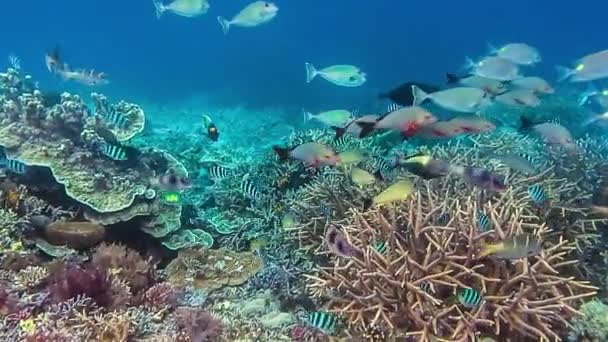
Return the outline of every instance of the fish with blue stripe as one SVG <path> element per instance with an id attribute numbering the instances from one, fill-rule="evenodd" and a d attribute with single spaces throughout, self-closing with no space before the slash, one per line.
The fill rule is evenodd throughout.
<path id="1" fill-rule="evenodd" d="M 27 165 L 17 160 L 13 159 L 1 158 L 0 161 L 0 167 L 4 168 L 9 171 L 16 174 L 20 174 L 21 175 L 26 173 L 27 171 Z"/>
<path id="2" fill-rule="evenodd" d="M 312 312 L 308 314 L 306 319 L 307 323 L 313 327 L 325 333 L 330 334 L 335 333 L 338 322 L 338 318 L 335 314 L 324 312 Z"/>
<path id="3" fill-rule="evenodd" d="M 384 241 L 379 240 L 374 243 L 373 248 L 376 251 L 380 254 L 385 254 L 387 251 L 387 243 Z"/>
<path id="4" fill-rule="evenodd" d="M 457 296 L 458 301 L 465 307 L 470 309 L 478 307 L 482 300 L 481 294 L 477 291 L 471 288 L 465 288 L 458 291 Z"/>
<path id="5" fill-rule="evenodd" d="M 249 198 L 257 200 L 263 197 L 263 193 L 259 190 L 251 180 L 246 180 L 242 181 L 240 185 L 240 189 L 244 195 L 245 194 Z"/>
<path id="6" fill-rule="evenodd" d="M 104 144 L 102 147 L 102 153 L 106 156 L 114 160 L 119 161 L 124 161 L 128 159 L 128 155 L 127 150 L 125 147 L 119 145 L 109 144 Z"/>
<path id="7" fill-rule="evenodd" d="M 547 202 L 549 198 L 548 194 L 547 193 L 541 185 L 535 184 L 537 185 L 532 185 L 528 187 L 528 194 L 529 196 L 535 204 L 543 204 Z"/>
<path id="8" fill-rule="evenodd" d="M 492 228 L 492 224 L 487 214 L 480 210 L 478 210 L 476 215 L 477 217 L 477 227 L 480 232 L 486 232 L 491 230 Z"/>

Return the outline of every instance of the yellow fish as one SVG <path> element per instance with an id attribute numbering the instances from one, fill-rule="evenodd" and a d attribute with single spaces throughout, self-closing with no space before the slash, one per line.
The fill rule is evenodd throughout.
<path id="1" fill-rule="evenodd" d="M 365 159 L 365 155 L 361 152 L 357 150 L 348 150 L 350 151 L 345 151 L 341 153 L 340 152 L 338 156 L 339 158 L 339 165 L 344 166 L 358 163 L 364 160 Z"/>
<path id="2" fill-rule="evenodd" d="M 373 174 L 367 171 L 357 167 L 353 167 L 351 171 L 351 179 L 357 186 L 364 187 L 373 184 L 377 181 L 383 179 L 379 172 Z"/>
<path id="3" fill-rule="evenodd" d="M 398 202 L 406 200 L 409 196 L 413 194 L 415 190 L 414 184 L 408 180 L 400 180 L 390 186 L 382 192 L 374 197 L 370 202 L 366 203 L 365 208 L 372 204 L 374 205 L 381 206 L 391 203 Z"/>
<path id="4" fill-rule="evenodd" d="M 504 241 L 494 244 L 484 244 L 478 257 L 484 257 L 489 255 L 493 255 L 499 259 L 513 260 L 525 258 L 539 254 L 542 250 L 542 241 L 533 235 L 525 234 L 521 234 L 505 239 Z"/>
<path id="5" fill-rule="evenodd" d="M 284 215 L 281 220 L 281 227 L 284 229 L 288 229 L 293 227 L 297 224 L 296 223 L 295 219 L 292 214 L 288 213 Z"/>

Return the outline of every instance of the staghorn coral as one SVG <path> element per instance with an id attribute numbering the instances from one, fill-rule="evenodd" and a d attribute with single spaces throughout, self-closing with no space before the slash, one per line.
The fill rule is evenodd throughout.
<path id="1" fill-rule="evenodd" d="M 566 259 L 575 248 L 563 238 L 550 242 L 539 256 L 506 263 L 491 257 L 476 258 L 482 242 L 498 241 L 523 232 L 546 238 L 549 231 L 543 224 L 534 223 L 537 217 L 525 215 L 512 188 L 497 196 L 493 201 L 484 203 L 484 209 L 492 221 L 494 230 L 480 233 L 473 222 L 479 203 L 471 196 L 462 196 L 459 183 L 445 179 L 435 182 L 418 182 L 419 190 L 412 199 L 393 208 L 363 212 L 353 210 L 347 219 L 335 223 L 348 237 L 352 244 L 363 252 L 363 257 L 347 259 L 334 258 L 328 267 L 321 267 L 316 275 L 309 275 L 311 289 L 316 297 L 329 298 L 327 308 L 344 316 L 351 331 L 377 329 L 393 336 L 411 336 L 424 342 L 436 337 L 453 341 L 468 341 L 483 333 L 498 337 L 515 336 L 521 339 L 559 339 L 560 330 L 568 325 L 567 319 L 579 314 L 576 308 L 581 299 L 594 295 L 596 288 L 583 281 L 578 281 L 568 275 L 576 261 Z M 455 291 L 462 288 L 472 288 L 481 292 L 484 300 L 480 306 L 470 310 L 453 303 Z M 450 213 L 450 220 L 445 226 L 437 223 L 437 215 L 443 210 Z M 374 249 L 376 241 L 386 241 L 388 248 L 386 254 L 381 254 Z M 429 283 L 431 291 L 426 292 L 421 289 L 421 282 Z"/>
<path id="2" fill-rule="evenodd" d="M 17 216 L 14 212 L 0 208 L 0 249 L 4 251 L 9 250 L 16 248 L 14 239 L 19 225 L 23 220 Z"/>
<path id="3" fill-rule="evenodd" d="M 37 266 L 29 266 L 24 269 L 20 270 L 16 275 L 14 280 L 16 285 L 22 288 L 29 289 L 33 289 L 44 283 L 49 274 L 47 269 L 43 267 Z"/>
<path id="4" fill-rule="evenodd" d="M 111 274 L 115 277 L 126 283 L 134 293 L 136 293 L 148 287 L 150 283 L 152 269 L 150 264 L 142 258 L 140 254 L 121 245 L 103 243 L 97 247 L 91 259 L 91 263 L 97 267 Z"/>
<path id="5" fill-rule="evenodd" d="M 187 249 L 180 251 L 177 258 L 172 261 L 165 269 L 167 276 L 167 281 L 175 286 L 191 286 L 195 288 L 204 289 L 209 292 L 220 288 L 225 285 L 230 286 L 240 285 L 244 283 L 262 269 L 263 264 L 259 257 L 252 253 L 245 252 L 239 253 L 225 249 L 214 250 L 198 249 Z"/>

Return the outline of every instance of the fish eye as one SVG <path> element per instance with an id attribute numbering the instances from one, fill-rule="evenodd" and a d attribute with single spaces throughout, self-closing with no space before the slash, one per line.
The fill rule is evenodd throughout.
<path id="1" fill-rule="evenodd" d="M 357 80 L 357 77 L 355 76 L 350 76 L 349 79 L 349 81 L 353 82 Z"/>
<path id="2" fill-rule="evenodd" d="M 267 1 L 264 5 L 266 7 L 270 7 L 270 5 Z"/>

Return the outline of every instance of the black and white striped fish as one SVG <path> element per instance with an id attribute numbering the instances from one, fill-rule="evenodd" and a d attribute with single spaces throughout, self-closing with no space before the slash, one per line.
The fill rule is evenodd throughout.
<path id="1" fill-rule="evenodd" d="M 16 174 L 25 174 L 27 171 L 27 166 L 23 163 L 17 160 L 11 159 L 4 158 L 0 159 L 0 167 L 6 168 L 9 171 Z"/>
<path id="2" fill-rule="evenodd" d="M 430 282 L 426 281 L 422 281 L 419 286 L 422 291 L 426 293 L 431 293 L 432 291 L 431 285 Z"/>
<path id="3" fill-rule="evenodd" d="M 252 199 L 256 199 L 256 200 L 261 198 L 265 196 L 263 194 L 259 189 L 251 180 L 243 180 L 240 185 L 240 190 L 248 197 Z"/>
<path id="4" fill-rule="evenodd" d="M 402 108 L 404 108 L 405 107 L 395 103 L 391 103 L 387 105 L 387 112 L 392 112 L 398 110 Z"/>
<path id="5" fill-rule="evenodd" d="M 486 232 L 492 229 L 492 224 L 488 216 L 483 211 L 479 210 L 477 212 L 477 227 L 480 232 Z"/>
<path id="6" fill-rule="evenodd" d="M 123 161 L 128 159 L 128 155 L 127 150 L 123 146 L 111 144 L 104 144 L 102 147 L 102 153 L 106 156 L 114 160 L 121 161 Z"/>
<path id="7" fill-rule="evenodd" d="M 535 204 L 542 204 L 546 202 L 549 198 L 548 194 L 547 193 L 541 185 L 535 184 L 537 185 L 532 185 L 528 187 L 528 194 L 532 200 Z"/>
<path id="8" fill-rule="evenodd" d="M 208 169 L 208 173 L 210 178 L 215 181 L 219 181 L 228 178 L 231 174 L 230 170 L 219 165 L 215 165 L 209 168 Z"/>
<path id="9" fill-rule="evenodd" d="M 331 333 L 335 332 L 338 321 L 338 317 L 333 313 L 321 312 L 310 312 L 306 320 L 308 324 L 317 329 L 325 333 Z"/>
<path id="10" fill-rule="evenodd" d="M 395 167 L 391 164 L 392 163 L 384 158 L 375 158 L 373 162 L 373 166 L 376 171 L 385 172 L 392 170 Z"/>
<path id="11" fill-rule="evenodd" d="M 330 143 L 339 150 L 343 150 L 345 148 L 349 145 L 350 138 L 348 136 L 344 135 L 334 140 Z"/>
<path id="12" fill-rule="evenodd" d="M 116 127 L 124 129 L 129 126 L 129 121 L 127 117 L 122 113 L 116 110 L 115 106 L 108 106 L 107 110 L 102 113 L 99 113 L 100 117 L 101 117 L 106 121 Z"/>

